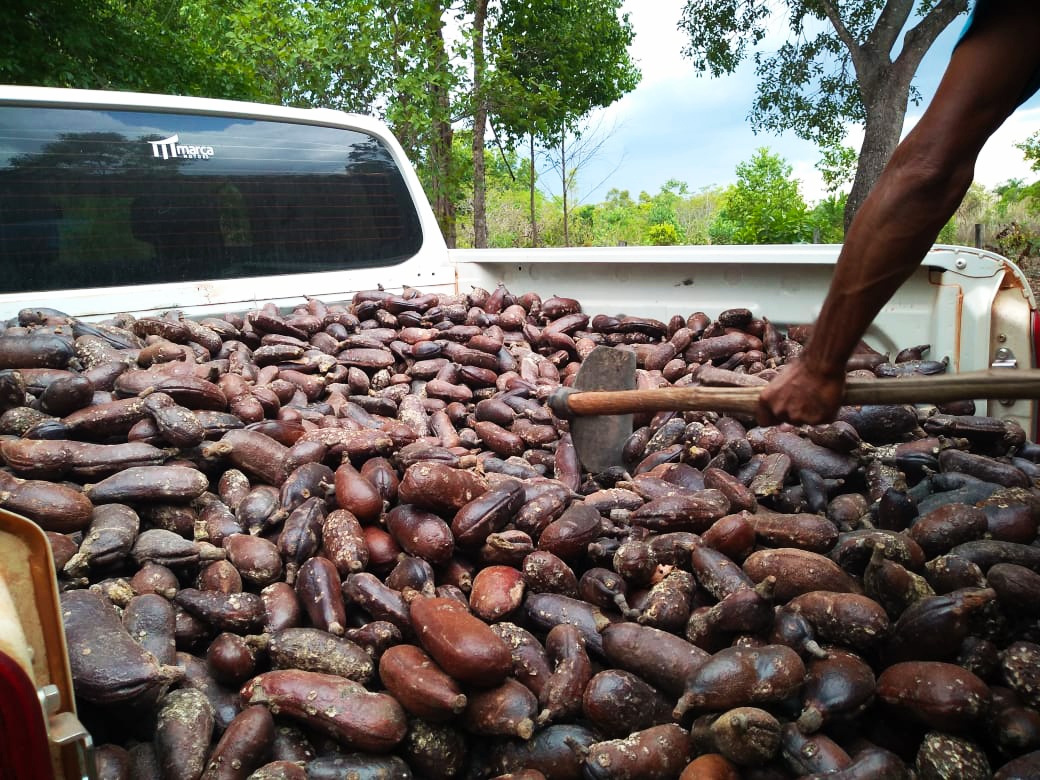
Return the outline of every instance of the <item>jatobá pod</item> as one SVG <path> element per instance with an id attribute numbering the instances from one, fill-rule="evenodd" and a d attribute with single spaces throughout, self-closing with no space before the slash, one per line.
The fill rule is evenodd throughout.
<path id="1" fill-rule="evenodd" d="M 787 455 L 795 468 L 812 470 L 825 478 L 846 477 L 856 469 L 858 464 L 855 458 L 819 446 L 795 433 L 782 430 L 776 427 L 754 428 L 748 432 L 748 439 L 756 453 L 777 453 Z"/>
<path id="2" fill-rule="evenodd" d="M 467 547 L 484 543 L 489 534 L 502 529 L 512 518 L 523 504 L 525 496 L 522 484 L 515 480 L 507 480 L 469 501 L 455 512 L 451 525 L 451 531 L 457 543 Z"/>
<path id="3" fill-rule="evenodd" d="M 887 614 L 877 602 L 865 596 L 857 594 L 823 591 L 812 591 L 791 599 L 783 608 L 803 616 L 813 625 L 820 639 L 848 646 L 853 649 L 864 651 L 878 647 L 887 637 L 890 623 Z"/>
<path id="4" fill-rule="evenodd" d="M 780 702 L 796 694 L 801 687 L 805 674 L 805 666 L 796 651 L 781 645 L 764 645 L 756 648 L 732 647 L 719 651 L 697 668 L 687 681 L 686 689 L 672 714 L 679 719 L 690 710 L 725 710 L 737 707 Z"/>
<path id="5" fill-rule="evenodd" d="M 413 504 L 433 512 L 453 513 L 488 490 L 486 479 L 474 473 L 433 462 L 421 462 L 408 467 L 398 489 L 399 499 L 402 503 Z"/>
<path id="6" fill-rule="evenodd" d="M 442 564 L 447 562 L 454 552 L 456 539 L 453 535 L 451 527 L 437 515 L 413 505 L 399 504 L 387 513 L 385 520 L 387 530 L 406 553 L 423 559 L 433 564 Z"/>
<path id="7" fill-rule="evenodd" d="M 580 600 L 559 594 L 551 593 L 529 593 L 525 600 L 524 609 L 526 616 L 534 625 L 547 630 L 558 624 L 567 623 L 577 627 L 582 634 L 588 649 L 599 657 L 603 657 L 603 643 L 601 630 L 614 621 L 598 609 Z"/>
<path id="8" fill-rule="evenodd" d="M 671 721 L 672 704 L 659 692 L 633 673 L 616 669 L 606 669 L 587 680 L 583 693 L 579 692 L 576 697 L 579 710 L 596 728 L 609 737 L 624 737 L 632 732 Z"/>
<path id="9" fill-rule="evenodd" d="M 500 683 L 512 670 L 512 657 L 509 646 L 490 629 L 487 624 L 470 614 L 464 606 L 450 599 L 417 597 L 410 603 L 410 611 L 412 627 L 422 646 L 445 672 L 463 683 L 487 687 Z"/>
<path id="10" fill-rule="evenodd" d="M 477 616 L 491 624 L 517 611 L 524 601 L 525 587 L 522 572 L 512 566 L 494 565 L 481 569 L 474 578 L 469 599 L 470 607 Z"/>
<path id="11" fill-rule="evenodd" d="M 407 727 L 405 712 L 392 696 L 367 691 L 361 684 L 338 676 L 298 670 L 276 670 L 259 675 L 242 687 L 241 696 L 245 704 L 262 704 L 282 715 L 292 718 L 348 746 L 362 751 L 385 752 L 393 749 L 404 737 Z"/>
<path id="12" fill-rule="evenodd" d="M 135 699 L 161 691 L 184 675 L 176 666 L 161 666 L 154 656 L 133 640 L 123 625 L 116 610 L 99 595 L 89 590 L 73 590 L 61 594 L 60 601 L 74 685 L 78 696 L 93 703 L 105 704 Z"/>
<path id="13" fill-rule="evenodd" d="M 62 533 L 70 533 L 82 530 L 88 526 L 92 516 L 93 506 L 89 498 L 79 491 L 61 484 L 38 480 L 24 480 L 0 471 L 0 507 L 25 516 L 32 520 L 44 530 Z"/>
<path id="14" fill-rule="evenodd" d="M 277 546 L 264 538 L 248 534 L 232 534 L 224 539 L 222 545 L 228 560 L 233 564 L 246 582 L 261 588 L 280 579 L 283 571 L 282 560 Z"/>
<path id="15" fill-rule="evenodd" d="M 338 508 L 348 510 L 363 523 L 376 521 L 383 510 L 383 499 L 375 486 L 345 459 L 336 470 L 334 479 L 335 493 Z"/>
<path id="16" fill-rule="evenodd" d="M 379 659 L 379 677 L 386 688 L 409 713 L 432 722 L 444 722 L 463 712 L 467 705 L 467 697 L 453 678 L 444 672 L 422 649 L 410 644 L 401 644 L 388 648 Z"/>
<path id="17" fill-rule="evenodd" d="M 538 710 L 538 700 L 528 688 L 512 678 L 507 678 L 497 686 L 472 692 L 468 697 L 468 701 L 463 717 L 463 724 L 468 732 L 488 736 L 515 736 L 525 740 L 530 738 L 534 732 L 535 725 L 534 718 Z"/>
<path id="18" fill-rule="evenodd" d="M 97 483 L 85 486 L 84 493 L 94 504 L 107 503 L 163 502 L 190 501 L 200 496 L 209 486 L 208 478 L 199 470 L 180 466 L 139 466 L 126 469 Z"/>
<path id="19" fill-rule="evenodd" d="M 697 533 L 708 530 L 714 522 L 726 515 L 730 508 L 729 501 L 720 490 L 706 489 L 696 493 L 690 492 L 678 494 L 649 501 L 630 515 L 628 519 L 631 524 L 643 527 L 658 532 L 666 532 L 688 530 Z"/>
<path id="20" fill-rule="evenodd" d="M 178 689 L 167 694 L 159 709 L 155 737 L 156 750 L 163 777 L 172 780 L 198 780 L 204 770 L 214 725 L 214 716 L 212 708 L 204 694 L 194 689 Z"/>
<path id="21" fill-rule="evenodd" d="M 334 564 L 327 559 L 316 556 L 305 562 L 298 573 L 294 587 L 298 598 L 313 625 L 334 635 L 343 636 L 346 623 L 346 613 L 338 573 Z"/>
<path id="22" fill-rule="evenodd" d="M 830 721 L 850 719 L 863 711 L 873 700 L 876 684 L 873 670 L 860 656 L 840 648 L 826 647 L 826 658 L 814 658 L 809 662 L 802 692 L 802 711 L 797 721 L 798 729 L 804 733 L 814 733 Z"/>
<path id="23" fill-rule="evenodd" d="M 581 711 L 581 696 L 592 676 L 591 663 L 585 650 L 584 638 L 578 629 L 568 624 L 559 624 L 550 629 L 546 638 L 546 652 L 554 665 L 553 670 L 538 694 L 538 701 L 542 708 L 537 719 L 538 726 L 558 718 L 570 717 Z"/>
<path id="24" fill-rule="evenodd" d="M 191 588 L 183 588 L 174 598 L 175 603 L 216 630 L 242 634 L 255 632 L 262 624 L 264 616 L 264 605 L 260 596 L 248 592 L 228 594 L 212 591 L 203 591 Z"/>
<path id="25" fill-rule="evenodd" d="M 915 767 L 920 778 L 945 777 L 982 778 L 991 776 L 991 767 L 982 747 L 975 742 L 950 735 L 936 732 L 930 732 L 924 736 L 915 760 Z"/>
<path id="26" fill-rule="evenodd" d="M 266 650 L 272 669 L 297 669 L 336 675 L 364 684 L 370 682 L 374 674 L 374 666 L 370 655 L 354 642 L 342 637 L 338 637 L 318 628 L 289 627 L 252 639 L 253 643 Z"/>
<path id="27" fill-rule="evenodd" d="M 884 657 L 887 663 L 915 660 L 926 661 L 951 660 L 955 658 L 963 640 L 971 633 L 974 618 L 997 596 L 993 589 L 980 589 L 972 588 L 957 590 L 947 594 L 925 597 L 911 604 L 900 616 L 892 627 L 891 634 L 884 648 Z"/>
<path id="28" fill-rule="evenodd" d="M 767 763 L 776 753 L 780 745 L 781 737 L 781 725 L 773 715 L 761 709 L 752 707 L 741 707 L 727 711 L 714 720 L 710 727 L 714 745 L 721 754 L 734 763 L 741 766 L 757 766 Z"/>
<path id="29" fill-rule="evenodd" d="M 513 676 L 539 696 L 551 673 L 548 656 L 543 646 L 535 636 L 525 629 L 515 624 L 505 621 L 501 621 L 491 625 L 491 631 L 504 640 L 511 650 L 513 666 Z"/>
<path id="30" fill-rule="evenodd" d="M 612 663 L 637 675 L 658 689 L 675 697 L 680 696 L 684 691 L 687 679 L 710 658 L 709 654 L 678 636 L 658 629 L 629 622 L 608 624 L 602 631 L 604 655 Z"/>
<path id="31" fill-rule="evenodd" d="M 361 571 L 369 564 L 369 551 L 362 528 L 357 518 L 346 510 L 333 510 L 325 518 L 322 524 L 320 534 L 322 555 L 333 562 L 342 578 Z"/>
<path id="32" fill-rule="evenodd" d="M 793 548 L 823 554 L 831 550 L 838 538 L 838 530 L 830 521 L 818 515 L 805 513 L 783 514 L 760 509 L 748 519 L 752 524 L 761 544 L 772 547 Z"/>
<path id="33" fill-rule="evenodd" d="M 822 732 L 807 735 L 800 731 L 794 723 L 788 723 L 782 726 L 780 751 L 785 763 L 790 771 L 799 776 L 818 773 L 823 774 L 842 770 L 851 764 L 851 758 L 835 741 Z"/>
<path id="34" fill-rule="evenodd" d="M 64 572 L 70 576 L 83 576 L 91 567 L 102 567 L 120 562 L 128 556 L 136 540 L 140 525 L 139 517 L 130 507 L 119 504 L 110 504 L 97 507 L 93 510 L 91 522 L 77 553 L 70 558 L 64 567 Z"/>
<path id="35" fill-rule="evenodd" d="M 1024 702 L 1035 709 L 1040 707 L 1040 645 L 1033 642 L 1019 640 L 1013 643 L 1001 653 L 1001 675 L 1004 682 L 1020 696 Z"/>
<path id="36" fill-rule="evenodd" d="M 161 665 L 174 665 L 176 661 L 175 628 L 175 610 L 167 599 L 157 594 L 139 594 L 130 599 L 123 610 L 122 619 L 123 625 L 132 638 L 155 657 Z"/>
<path id="37" fill-rule="evenodd" d="M 566 561 L 572 561 L 584 554 L 589 544 L 600 536 L 603 525 L 602 518 L 597 510 L 581 502 L 575 502 L 563 512 L 561 516 L 547 525 L 538 537 L 538 548 L 549 551 Z"/>
<path id="38" fill-rule="evenodd" d="M 258 705 L 246 708 L 230 723 L 215 746 L 206 763 L 206 769 L 202 776 L 203 780 L 245 780 L 264 763 L 269 755 L 275 731 L 275 724 L 269 708 Z"/>
<path id="39" fill-rule="evenodd" d="M 0 450 L 6 463 L 17 473 L 29 478 L 60 478 L 67 474 L 78 479 L 97 479 L 133 466 L 160 465 L 170 455 L 167 451 L 143 442 L 130 442 L 114 444 L 101 444 L 68 440 L 16 439 L 0 442 Z"/>
<path id="40" fill-rule="evenodd" d="M 688 763 L 691 750 L 689 733 L 676 724 L 663 724 L 630 734 L 627 738 L 595 743 L 589 747 L 583 767 L 583 777 L 593 780 L 666 780 L 677 776 Z"/>
<path id="41" fill-rule="evenodd" d="M 760 582 L 770 576 L 776 577 L 774 596 L 778 603 L 784 603 L 800 595 L 814 591 L 823 590 L 835 592 L 860 593 L 862 587 L 838 565 L 825 556 L 808 551 L 791 548 L 779 548 L 757 551 L 748 556 L 743 565 L 743 570 L 753 582 Z"/>
<path id="42" fill-rule="evenodd" d="M 894 664 L 883 670 L 877 679 L 877 695 L 879 700 L 896 712 L 931 728 L 953 733 L 971 732 L 986 714 L 992 695 L 985 683 L 975 675 L 959 666 L 943 662 L 911 661 Z"/>

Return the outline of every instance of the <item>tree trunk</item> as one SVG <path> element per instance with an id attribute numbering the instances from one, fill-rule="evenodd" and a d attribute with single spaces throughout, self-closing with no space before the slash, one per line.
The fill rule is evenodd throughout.
<path id="1" fill-rule="evenodd" d="M 486 126 L 487 110 L 483 89 L 485 70 L 484 33 L 488 0 L 476 0 L 475 4 L 473 30 L 473 86 L 474 110 L 472 151 L 473 159 L 473 244 L 475 248 L 487 248 L 488 234 L 486 209 L 485 146 L 484 138 Z"/>
<path id="2" fill-rule="evenodd" d="M 535 204 L 535 165 L 534 158 L 535 152 L 534 135 L 529 133 L 530 145 L 530 159 L 529 163 L 530 181 L 530 208 L 531 230 L 531 247 L 537 247 L 538 243 Z"/>
<path id="3" fill-rule="evenodd" d="M 565 139 L 565 133 L 561 135 L 560 145 L 561 161 L 561 169 L 563 217 L 563 227 L 564 247 L 570 247 L 569 235 L 568 206 L 567 194 L 568 196 Z"/>
<path id="4" fill-rule="evenodd" d="M 449 91 L 437 80 L 430 86 L 433 112 L 430 145 L 431 171 L 431 182 L 434 195 L 434 211 L 448 247 L 453 249 L 456 244 L 455 206 L 452 191 L 453 176 L 452 151 L 453 130 L 451 124 L 450 98 Z M 445 74 L 449 72 L 449 62 L 443 34 L 444 26 L 442 12 L 430 17 L 430 27 L 427 33 L 427 42 L 431 56 L 431 66 L 435 73 Z"/>

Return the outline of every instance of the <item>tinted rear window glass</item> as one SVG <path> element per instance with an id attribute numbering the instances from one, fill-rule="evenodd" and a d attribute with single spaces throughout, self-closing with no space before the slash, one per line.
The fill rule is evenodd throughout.
<path id="1" fill-rule="evenodd" d="M 99 287 L 327 271 L 395 264 L 417 253 L 422 239 L 418 218 L 398 167 L 380 140 L 361 132 L 329 127 L 225 117 L 160 113 L 0 106 L 0 292 Z"/>

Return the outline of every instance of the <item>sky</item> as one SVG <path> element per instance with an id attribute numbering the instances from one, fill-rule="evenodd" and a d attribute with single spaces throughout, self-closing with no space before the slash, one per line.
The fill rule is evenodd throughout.
<path id="1" fill-rule="evenodd" d="M 747 117 L 755 95 L 756 80 L 752 64 L 745 62 L 734 75 L 716 79 L 698 75 L 691 61 L 680 55 L 687 38 L 676 27 L 686 0 L 626 0 L 622 9 L 628 13 L 636 35 L 630 53 L 643 73 L 639 86 L 615 104 L 590 116 L 589 123 L 604 141 L 596 155 L 579 169 L 577 199 L 582 203 L 602 202 L 610 189 L 628 190 L 634 199 L 642 190 L 654 195 L 669 178 L 686 182 L 692 192 L 715 185 L 724 186 L 736 181 L 735 167 L 764 145 L 787 160 L 806 200 L 812 203 L 827 195 L 815 166 L 819 158 L 816 146 L 793 135 L 753 134 Z M 990 140 L 980 156 L 975 179 L 988 188 L 1012 178 L 1035 178 L 1020 150 L 1014 147 L 1040 128 L 1040 94 L 1023 105 Z M 924 97 L 920 106 L 909 108 L 903 130 L 910 130 L 934 92 L 966 18 L 961 16 L 941 35 L 926 56 L 914 82 Z M 860 127 L 851 127 L 846 143 L 858 149 L 863 134 Z M 551 188 L 552 171 L 545 171 L 541 181 Z M 775 47 L 782 38 L 770 36 L 764 45 Z"/>

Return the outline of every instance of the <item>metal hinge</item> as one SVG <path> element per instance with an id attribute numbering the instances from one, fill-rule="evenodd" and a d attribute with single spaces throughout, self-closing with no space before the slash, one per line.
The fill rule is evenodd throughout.
<path id="1" fill-rule="evenodd" d="M 1013 351 L 1006 347 L 999 347 L 995 352 L 993 361 L 991 363 L 991 368 L 1018 368 L 1018 363 Z"/>
<path id="2" fill-rule="evenodd" d="M 56 685 L 48 684 L 37 689 L 40 702 L 47 719 L 48 734 L 52 743 L 59 746 L 74 745 L 79 766 L 77 770 L 81 780 L 97 780 L 96 767 L 92 737 L 73 712 L 61 712 L 61 693 Z"/>

